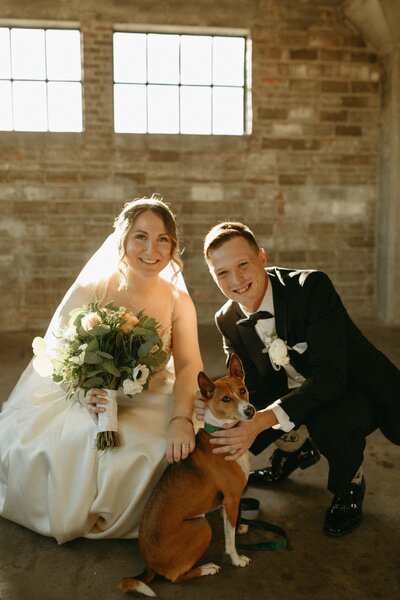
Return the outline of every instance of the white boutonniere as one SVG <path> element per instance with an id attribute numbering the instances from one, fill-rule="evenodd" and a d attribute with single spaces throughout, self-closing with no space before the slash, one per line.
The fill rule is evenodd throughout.
<path id="1" fill-rule="evenodd" d="M 275 370 L 280 370 L 280 368 L 290 364 L 290 360 L 288 352 L 289 350 L 293 350 L 302 355 L 307 349 L 309 345 L 305 342 L 300 342 L 292 347 L 287 344 L 287 342 L 278 337 L 276 333 L 269 335 L 262 352 L 268 354 L 272 365 Z"/>
<path id="2" fill-rule="evenodd" d="M 270 360 L 272 365 L 275 370 L 279 370 L 283 366 L 288 365 L 290 361 L 288 354 L 289 347 L 285 341 L 278 337 L 276 333 L 269 335 L 269 340 L 266 342 L 265 347 L 262 351 L 264 353 L 268 353 Z"/>

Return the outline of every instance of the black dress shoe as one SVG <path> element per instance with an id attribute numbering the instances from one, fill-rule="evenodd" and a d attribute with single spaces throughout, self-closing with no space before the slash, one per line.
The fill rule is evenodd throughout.
<path id="1" fill-rule="evenodd" d="M 258 485 L 269 486 L 277 483 L 285 479 L 297 468 L 305 469 L 313 465 L 320 459 L 320 455 L 315 445 L 311 439 L 307 438 L 301 447 L 297 450 L 293 452 L 288 452 L 276 449 L 272 455 L 270 465 L 264 469 L 251 471 L 249 477 L 249 483 Z"/>
<path id="2" fill-rule="evenodd" d="M 324 525 L 324 533 L 330 536 L 337 537 L 341 536 L 354 530 L 360 524 L 362 517 L 362 504 L 365 493 L 365 481 L 363 476 L 360 484 L 352 483 L 343 493 L 335 495 L 331 505 L 326 514 Z"/>

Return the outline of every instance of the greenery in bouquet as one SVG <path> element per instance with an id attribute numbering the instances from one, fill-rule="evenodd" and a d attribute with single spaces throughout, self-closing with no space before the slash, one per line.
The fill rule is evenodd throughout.
<path id="1" fill-rule="evenodd" d="M 51 357 L 45 355 L 44 341 L 40 338 L 35 338 L 33 345 L 35 355 L 34 366 L 41 375 L 51 375 L 54 381 L 66 388 L 68 399 L 82 389 L 84 393 L 93 388 L 104 388 L 110 390 L 116 390 L 122 385 L 126 395 L 131 396 L 147 388 L 153 373 L 167 358 L 158 329 L 157 321 L 141 312 L 135 315 L 124 308 L 115 306 L 111 302 L 101 308 L 98 302 L 85 305 L 72 311 L 69 326 L 61 332 L 59 344 Z M 118 432 L 112 431 L 98 431 L 96 443 L 98 449 L 106 449 L 119 445 Z"/>

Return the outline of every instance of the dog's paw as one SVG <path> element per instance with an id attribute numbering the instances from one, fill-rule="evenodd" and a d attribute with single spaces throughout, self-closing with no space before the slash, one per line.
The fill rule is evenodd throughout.
<path id="1" fill-rule="evenodd" d="M 205 564 L 200 567 L 201 575 L 202 576 L 208 575 L 212 575 L 216 574 L 220 571 L 221 567 L 213 563 L 208 563 L 206 564 Z"/>
<path id="2" fill-rule="evenodd" d="M 231 557 L 232 559 L 232 564 L 237 567 L 243 567 L 247 566 L 250 562 L 252 560 L 248 557 L 243 555 L 238 555 L 235 557 Z"/>
<path id="3" fill-rule="evenodd" d="M 238 534 L 236 535 L 243 535 L 247 533 L 248 533 L 249 527 L 249 525 L 247 524 L 241 523 L 237 529 L 236 533 Z"/>

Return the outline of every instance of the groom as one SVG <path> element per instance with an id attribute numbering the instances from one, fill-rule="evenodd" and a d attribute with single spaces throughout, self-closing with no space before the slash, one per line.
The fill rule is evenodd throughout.
<path id="1" fill-rule="evenodd" d="M 362 472 L 363 453 L 367 435 L 379 427 L 384 435 L 395 444 L 400 444 L 400 371 L 366 339 L 352 321 L 327 275 L 319 271 L 294 270 L 276 267 L 266 267 L 266 253 L 258 245 L 251 230 L 241 223 L 225 222 L 215 226 L 205 238 L 204 255 L 214 280 L 228 300 L 216 315 L 216 324 L 222 336 L 225 354 L 237 353 L 242 360 L 251 401 L 258 410 L 254 420 L 214 433 L 211 442 L 215 447 L 214 452 L 227 454 L 226 460 L 237 460 L 248 448 L 256 455 L 276 440 L 276 446 L 269 467 L 250 473 L 250 483 L 268 486 L 285 479 L 297 468 L 306 468 L 319 460 L 321 451 L 329 463 L 328 489 L 334 496 L 324 520 L 324 532 L 331 536 L 340 536 L 355 529 L 361 521 L 365 482 Z M 311 438 L 302 438 L 296 430 L 301 424 L 306 425 Z M 196 411 L 200 416 L 203 406 L 198 400 Z"/>

